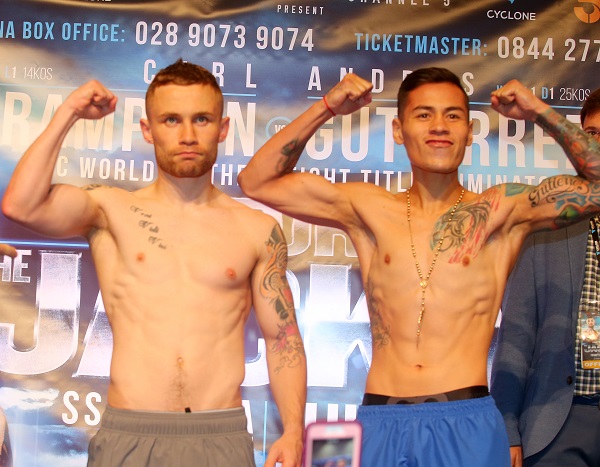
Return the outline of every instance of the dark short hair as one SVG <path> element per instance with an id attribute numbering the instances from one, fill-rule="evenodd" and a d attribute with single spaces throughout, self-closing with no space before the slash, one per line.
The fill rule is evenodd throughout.
<path id="1" fill-rule="evenodd" d="M 593 114 L 599 112 L 600 112 L 600 88 L 594 91 L 589 95 L 585 101 L 580 113 L 581 124 L 583 124 L 585 119 L 589 114 Z"/>
<path id="2" fill-rule="evenodd" d="M 198 65 L 184 61 L 180 58 L 174 63 L 160 70 L 155 76 L 149 86 L 146 93 L 146 108 L 150 99 L 153 95 L 155 90 L 159 87 L 171 84 L 183 86 L 198 84 L 202 85 L 206 85 L 214 89 L 218 94 L 222 96 L 222 92 L 214 75 L 208 70 Z"/>
<path id="3" fill-rule="evenodd" d="M 469 100 L 467 95 L 458 76 L 446 68 L 432 67 L 421 68 L 414 71 L 407 75 L 404 79 L 399 89 L 397 97 L 398 116 L 401 117 L 404 111 L 408 101 L 409 93 L 421 86 L 428 84 L 441 83 L 448 83 L 456 86 L 463 93 L 467 110 L 469 112 Z"/>

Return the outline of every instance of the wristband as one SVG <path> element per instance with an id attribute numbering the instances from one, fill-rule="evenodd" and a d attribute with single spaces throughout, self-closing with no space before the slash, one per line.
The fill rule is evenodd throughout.
<path id="1" fill-rule="evenodd" d="M 336 116 L 336 114 L 331 108 L 328 104 L 325 96 L 322 97 L 324 98 L 322 98 L 325 105 L 329 112 L 334 116 Z"/>

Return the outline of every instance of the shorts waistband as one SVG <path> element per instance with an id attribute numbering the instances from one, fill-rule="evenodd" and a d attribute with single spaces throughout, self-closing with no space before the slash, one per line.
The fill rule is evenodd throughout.
<path id="1" fill-rule="evenodd" d="M 247 431 L 247 422 L 244 407 L 228 409 L 193 412 L 189 413 L 183 412 L 170 412 L 127 410 L 107 406 L 101 420 L 101 429 L 139 435 L 164 436 L 182 436 L 209 435 Z"/>
<path id="2" fill-rule="evenodd" d="M 580 405 L 587 405 L 594 406 L 600 409 L 600 394 L 596 394 L 594 395 L 577 395 L 573 397 L 573 404 Z"/>
<path id="3" fill-rule="evenodd" d="M 362 405 L 376 405 L 417 404 L 435 402 L 445 402 L 481 398 L 486 397 L 490 394 L 487 386 L 471 386 L 438 394 L 421 396 L 403 397 L 396 397 L 369 393 L 365 393 L 363 399 Z"/>

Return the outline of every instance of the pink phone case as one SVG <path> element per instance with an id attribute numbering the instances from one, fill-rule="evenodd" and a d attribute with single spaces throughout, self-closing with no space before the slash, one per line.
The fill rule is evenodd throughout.
<path id="1" fill-rule="evenodd" d="M 357 421 L 352 421 L 330 422 L 318 421 L 308 425 L 306 429 L 304 463 L 304 467 L 360 467 L 360 457 L 362 437 L 362 425 Z"/>

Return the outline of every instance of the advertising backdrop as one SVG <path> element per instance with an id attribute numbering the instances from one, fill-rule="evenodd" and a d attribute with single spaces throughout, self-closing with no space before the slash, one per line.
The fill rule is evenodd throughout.
<path id="1" fill-rule="evenodd" d="M 307 423 L 317 419 L 354 419 L 371 359 L 369 321 L 355 251 L 343 232 L 292 220 L 244 198 L 237 184 L 237 175 L 257 149 L 273 134 L 318 99 L 346 73 L 354 72 L 374 82 L 373 103 L 356 114 L 331 118 L 310 141 L 296 170 L 318 173 L 334 183 L 365 180 L 397 193 L 409 187 L 412 173 L 403 148 L 393 144 L 391 123 L 396 114 L 395 97 L 403 76 L 423 66 L 447 67 L 459 76 L 470 99 L 475 139 L 465 158 L 459 177 L 465 188 L 477 192 L 502 182 L 539 183 L 544 177 L 573 171 L 559 146 L 534 124 L 500 117 L 490 107 L 490 91 L 516 77 L 575 123 L 586 95 L 600 85 L 600 0 L 309 0 L 297 1 L 247 0 L 0 0 L 0 196 L 23 152 L 47 124 L 57 107 L 71 91 L 91 78 L 99 80 L 120 97 L 116 112 L 100 121 L 79 121 L 65 140 L 54 174 L 54 182 L 82 186 L 95 183 L 137 189 L 154 180 L 156 173 L 153 150 L 142 138 L 138 120 L 144 115 L 144 93 L 155 72 L 180 58 L 211 69 L 223 90 L 231 128 L 213 171 L 213 184 L 240 201 L 274 215 L 282 224 L 289 246 L 289 276 L 308 357 Z M 60 240 L 41 237 L 0 216 L 0 241 L 13 244 L 20 251 L 17 258 L 0 257 L 0 405 L 8 421 L 15 466 L 85 466 L 88 440 L 97 429 L 106 398 L 112 338 L 88 247 L 83 238 Z M 280 435 L 280 421 L 269 389 L 263 339 L 252 315 L 246 333 L 246 373 L 243 396 L 259 466 L 271 443 Z"/>

